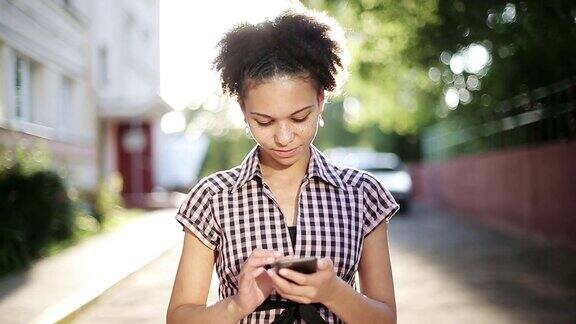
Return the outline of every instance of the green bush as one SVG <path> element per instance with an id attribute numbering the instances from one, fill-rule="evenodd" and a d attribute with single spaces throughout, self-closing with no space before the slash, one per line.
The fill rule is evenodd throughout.
<path id="1" fill-rule="evenodd" d="M 0 210 L 0 273 L 5 273 L 26 267 L 32 260 L 40 256 L 43 248 L 51 241 L 64 240 L 72 235 L 74 226 L 75 209 L 69 195 L 67 186 L 63 178 L 55 171 L 50 169 L 48 153 L 38 150 L 28 150 L 21 148 L 14 150 L 0 148 Z"/>
<path id="2" fill-rule="evenodd" d="M 113 173 L 100 182 L 93 202 L 93 212 L 92 214 L 101 225 L 106 221 L 106 219 L 114 210 L 122 207 L 123 203 L 122 195 L 121 195 L 123 183 L 121 175 L 118 173 Z"/>

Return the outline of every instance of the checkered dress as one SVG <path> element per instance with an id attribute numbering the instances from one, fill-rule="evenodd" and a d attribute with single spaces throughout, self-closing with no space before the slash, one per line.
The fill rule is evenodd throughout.
<path id="1" fill-rule="evenodd" d="M 285 255 L 304 257 L 314 256 L 319 258 L 328 257 L 333 261 L 338 276 L 355 288 L 355 275 L 358 268 L 364 237 L 383 221 L 387 223 L 400 207 L 387 189 L 369 173 L 354 169 L 336 166 L 328 162 L 325 156 L 312 145 L 310 162 L 307 173 L 302 180 L 297 213 L 296 245 L 292 246 L 285 219 L 270 189 L 262 180 L 258 154 L 260 146 L 256 145 L 239 166 L 205 177 L 190 191 L 175 217 L 181 224 L 189 229 L 210 249 L 217 250 L 216 269 L 220 281 L 219 296 L 223 299 L 236 294 L 238 290 L 237 276 L 243 263 L 255 248 L 279 250 Z M 253 312 L 239 323 L 270 323 L 283 309 Z M 318 311 L 328 323 L 343 323 L 340 319 L 327 308 L 322 306 Z M 274 291 L 269 299 L 276 300 L 286 300 Z"/>

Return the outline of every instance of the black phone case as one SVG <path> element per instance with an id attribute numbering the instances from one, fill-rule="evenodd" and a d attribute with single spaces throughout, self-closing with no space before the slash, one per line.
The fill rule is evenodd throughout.
<path id="1" fill-rule="evenodd" d="M 295 271 L 306 274 L 310 274 L 317 271 L 317 258 L 311 257 L 313 258 L 308 258 L 289 260 L 280 261 L 275 263 L 274 266 L 277 270 L 284 268 L 288 268 Z"/>

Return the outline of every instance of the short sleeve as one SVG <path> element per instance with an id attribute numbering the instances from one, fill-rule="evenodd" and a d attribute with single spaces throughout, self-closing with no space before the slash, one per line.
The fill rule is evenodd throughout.
<path id="1" fill-rule="evenodd" d="M 366 236 L 373 230 L 383 221 L 384 221 L 388 224 L 392 216 L 398 211 L 400 207 L 386 187 L 382 183 L 369 173 L 363 173 L 363 192 L 364 204 L 363 227 L 364 236 Z"/>
<path id="2" fill-rule="evenodd" d="M 193 188 L 191 189 L 186 198 L 179 208 L 175 218 L 182 226 L 187 228 L 201 241 L 212 250 L 215 250 L 219 243 L 220 239 L 220 232 L 219 227 L 214 217 L 212 210 L 212 192 L 210 189 L 210 184 L 205 177 Z"/>

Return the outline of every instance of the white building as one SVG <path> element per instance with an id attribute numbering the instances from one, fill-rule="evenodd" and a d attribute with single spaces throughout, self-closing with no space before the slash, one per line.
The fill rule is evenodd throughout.
<path id="1" fill-rule="evenodd" d="M 157 186 L 160 158 L 160 145 L 163 135 L 160 129 L 160 117 L 172 109 L 159 97 L 159 0 L 100 0 L 89 2 L 92 20 L 91 32 L 92 80 L 97 88 L 101 135 L 100 156 L 102 157 L 101 174 L 106 175 L 116 171 L 120 172 L 124 180 L 124 198 L 129 205 L 151 205 L 151 194 Z"/>
<path id="2" fill-rule="evenodd" d="M 89 21 L 82 7 L 72 7 L 68 1 L 46 1 L 24 0 L 16 1 L 0 0 L 0 143 L 11 146 L 21 143 L 27 145 L 39 142 L 52 152 L 55 162 L 67 170 L 74 185 L 82 189 L 93 189 L 97 182 L 97 117 L 96 102 L 90 77 L 89 34 Z"/>
<path id="3" fill-rule="evenodd" d="M 165 145 L 183 145 L 160 131 L 160 117 L 172 109 L 159 97 L 159 0 L 22 0 L 16 1 L 0 0 L 0 143 L 12 145 L 40 140 L 52 151 L 56 162 L 68 170 L 73 184 L 81 189 L 93 190 L 100 178 L 119 171 L 124 181 L 123 193 L 127 204 L 142 206 L 153 205 L 152 194 L 159 186 L 182 185 L 182 179 L 172 179 L 166 168 L 175 165 L 169 156 L 160 157 L 162 153 L 173 151 Z M 188 166 L 180 163 L 180 173 Z M 193 153 L 188 143 L 188 152 Z"/>

